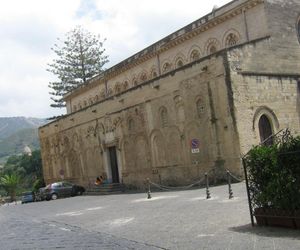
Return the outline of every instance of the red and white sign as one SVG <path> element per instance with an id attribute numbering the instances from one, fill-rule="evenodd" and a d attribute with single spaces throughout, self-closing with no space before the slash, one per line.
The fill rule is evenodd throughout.
<path id="1" fill-rule="evenodd" d="M 192 149 L 200 148 L 199 147 L 199 140 L 197 139 L 192 139 L 190 144 Z"/>

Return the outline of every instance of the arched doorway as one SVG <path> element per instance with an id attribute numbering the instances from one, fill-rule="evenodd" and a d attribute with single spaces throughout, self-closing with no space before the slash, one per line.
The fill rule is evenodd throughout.
<path id="1" fill-rule="evenodd" d="M 272 129 L 272 127 L 270 121 L 266 115 L 262 115 L 259 120 L 258 127 L 259 125 L 259 130 L 261 143 L 265 144 L 266 145 L 272 145 L 273 143 L 273 138 L 268 138 L 273 134 Z"/>

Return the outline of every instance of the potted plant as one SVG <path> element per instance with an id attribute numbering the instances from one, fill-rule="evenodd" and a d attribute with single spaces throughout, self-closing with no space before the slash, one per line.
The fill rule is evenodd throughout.
<path id="1" fill-rule="evenodd" d="M 253 213 L 256 219 L 258 225 L 280 226 L 300 229 L 300 137 L 295 137 L 290 136 L 288 139 L 276 144 L 269 146 L 262 145 L 252 148 L 244 159 L 247 167 L 249 188 L 249 192 L 251 193 L 251 199 L 254 209 Z"/>

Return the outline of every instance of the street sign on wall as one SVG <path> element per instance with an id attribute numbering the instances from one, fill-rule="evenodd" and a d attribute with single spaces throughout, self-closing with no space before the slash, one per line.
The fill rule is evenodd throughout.
<path id="1" fill-rule="evenodd" d="M 194 149 L 199 148 L 199 140 L 197 139 L 191 139 L 190 145 L 191 143 L 191 148 Z"/>
<path id="2" fill-rule="evenodd" d="M 196 153 L 200 153 L 199 144 L 200 144 L 198 139 L 191 139 L 190 143 L 191 149 L 191 153 L 196 154 Z"/>

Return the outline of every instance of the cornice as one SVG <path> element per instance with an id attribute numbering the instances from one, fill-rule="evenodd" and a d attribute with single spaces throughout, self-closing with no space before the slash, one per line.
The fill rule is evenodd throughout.
<path id="1" fill-rule="evenodd" d="M 223 56 L 230 51 L 247 46 L 248 45 L 257 43 L 265 41 L 271 37 L 266 35 L 265 37 L 245 42 L 234 46 L 229 48 L 225 48 L 213 54 L 205 56 L 197 60 L 184 65 L 181 67 L 168 72 L 154 78 L 146 81 L 138 85 L 126 90 L 125 91 L 115 95 L 107 97 L 91 105 L 84 108 L 68 114 L 62 116 L 57 119 L 46 124 L 38 128 L 43 133 L 42 129 L 50 127 L 58 127 L 59 122 L 63 122 L 62 123 L 68 119 L 73 121 L 75 117 L 79 113 L 83 113 L 88 111 L 86 110 L 91 110 L 91 113 L 99 105 L 110 100 L 116 100 L 120 101 L 123 97 L 124 94 L 128 93 L 152 84 L 155 86 L 154 82 L 158 82 L 158 80 L 163 79 L 167 77 L 172 76 L 177 72 L 190 68 L 197 64 L 202 63 L 211 58 L 217 56 Z M 300 81 L 300 74 L 288 73 L 274 73 L 258 72 L 242 71 L 240 72 L 236 72 L 240 75 L 245 76 L 258 76 L 279 77 L 283 77 L 294 78 Z M 120 113 L 119 111 L 115 111 L 108 114 Z M 202 70 L 206 71 L 205 66 Z M 132 106 L 139 105 L 136 104 Z M 84 122 L 83 124 L 88 122 Z M 75 125 L 78 126 L 78 124 Z"/>

